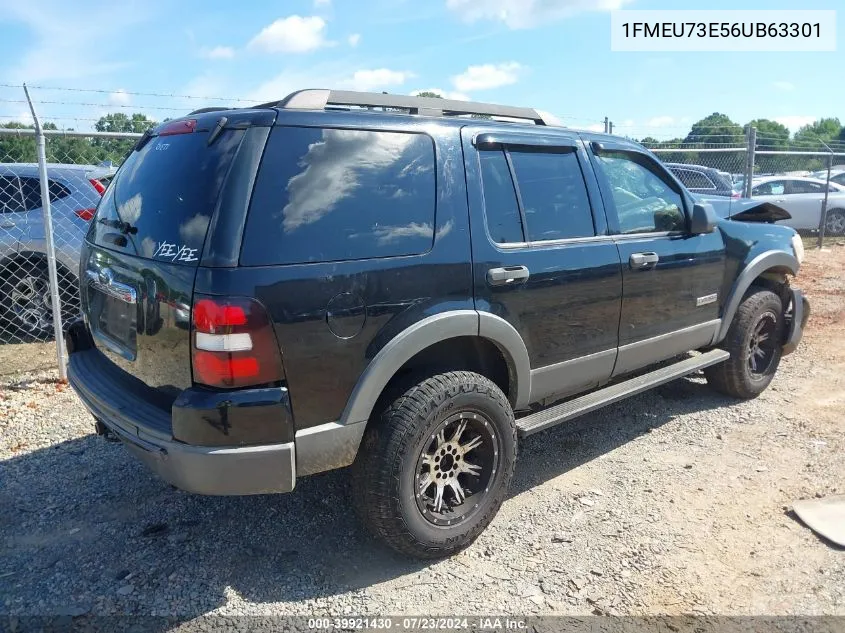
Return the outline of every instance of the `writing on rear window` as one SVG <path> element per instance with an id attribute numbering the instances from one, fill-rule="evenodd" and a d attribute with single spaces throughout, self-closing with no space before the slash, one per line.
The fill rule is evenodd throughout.
<path id="1" fill-rule="evenodd" d="M 163 241 L 158 246 L 152 258 L 159 258 L 168 259 L 175 262 L 176 261 L 193 262 L 198 260 L 196 254 L 198 249 Z"/>

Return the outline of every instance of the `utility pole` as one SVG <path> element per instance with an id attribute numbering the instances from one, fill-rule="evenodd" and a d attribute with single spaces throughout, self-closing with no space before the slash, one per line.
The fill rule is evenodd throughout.
<path id="1" fill-rule="evenodd" d="M 613 131 L 614 125 L 612 121 L 610 122 L 609 123 L 609 134 L 613 134 Z"/>
<path id="2" fill-rule="evenodd" d="M 604 133 L 609 133 L 609 119 L 610 118 L 606 117 L 604 119 Z"/>

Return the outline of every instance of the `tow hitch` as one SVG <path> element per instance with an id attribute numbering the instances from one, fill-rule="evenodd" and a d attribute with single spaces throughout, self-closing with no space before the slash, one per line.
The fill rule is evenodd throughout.
<path id="1" fill-rule="evenodd" d="M 102 436 L 106 441 L 113 442 L 120 442 L 119 437 L 104 425 L 100 420 L 95 420 L 95 428 L 97 435 Z"/>

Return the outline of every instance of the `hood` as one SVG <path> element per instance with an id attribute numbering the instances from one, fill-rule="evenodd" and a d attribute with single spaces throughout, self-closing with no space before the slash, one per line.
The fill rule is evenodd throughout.
<path id="1" fill-rule="evenodd" d="M 711 204 L 719 217 L 746 222 L 755 222 L 772 223 L 782 220 L 791 219 L 791 215 L 783 208 L 771 203 L 748 198 L 732 199 L 721 197 L 691 194 L 695 200 Z"/>

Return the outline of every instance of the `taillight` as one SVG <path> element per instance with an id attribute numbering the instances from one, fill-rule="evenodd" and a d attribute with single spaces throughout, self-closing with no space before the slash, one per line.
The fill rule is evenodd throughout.
<path id="1" fill-rule="evenodd" d="M 95 214 L 96 210 L 95 208 L 89 208 L 85 209 L 78 209 L 73 212 L 81 219 L 87 222 L 92 220 Z"/>
<path id="2" fill-rule="evenodd" d="M 94 187 L 98 194 L 101 196 L 105 193 L 106 189 L 103 183 L 96 179 L 89 179 L 90 184 Z"/>
<path id="3" fill-rule="evenodd" d="M 735 200 L 738 199 L 742 198 L 742 194 L 738 192 L 733 192 L 731 198 Z"/>
<path id="4" fill-rule="evenodd" d="M 212 387 L 231 388 L 253 386 L 281 382 L 284 378 L 281 360 L 274 333 L 265 309 L 256 301 L 246 298 L 195 296 L 192 312 L 192 361 L 194 382 Z"/>
<path id="5" fill-rule="evenodd" d="M 197 121 L 192 119 L 185 120 L 179 120 L 168 122 L 158 129 L 158 136 L 166 136 L 191 133 L 195 132 Z"/>

